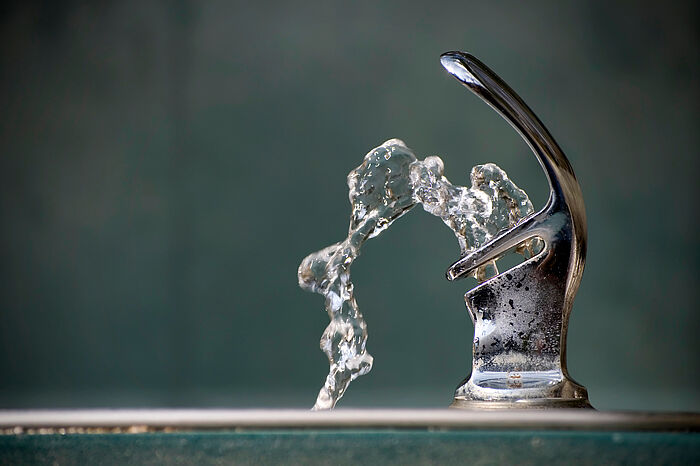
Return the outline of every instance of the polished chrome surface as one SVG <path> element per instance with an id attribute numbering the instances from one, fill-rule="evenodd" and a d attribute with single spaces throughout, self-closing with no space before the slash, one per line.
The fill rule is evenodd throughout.
<path id="1" fill-rule="evenodd" d="M 512 228 L 502 232 L 486 244 L 454 263 L 447 271 L 448 279 L 453 280 L 469 276 L 480 266 L 500 257 L 526 241 L 538 238 L 545 244 L 541 251 L 521 264 L 482 283 L 466 293 L 465 300 L 475 326 L 472 373 L 456 391 L 453 407 L 494 409 L 511 408 L 589 407 L 586 389 L 569 378 L 566 365 L 566 341 L 568 322 L 574 298 L 583 274 L 586 249 L 586 219 L 581 190 L 567 159 L 546 128 L 515 92 L 489 68 L 471 55 L 461 52 L 449 52 L 441 55 L 441 63 L 452 75 L 506 119 L 529 145 L 545 172 L 550 186 L 549 200 L 542 210 L 524 219 Z"/>

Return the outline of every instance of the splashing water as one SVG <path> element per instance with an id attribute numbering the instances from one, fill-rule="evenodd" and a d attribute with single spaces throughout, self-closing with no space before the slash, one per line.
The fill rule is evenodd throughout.
<path id="1" fill-rule="evenodd" d="M 455 233 L 463 255 L 485 243 L 499 232 L 512 226 L 534 210 L 525 192 L 509 180 L 505 172 L 494 164 L 476 165 L 471 172 L 471 187 L 454 186 L 443 176 L 444 166 L 440 157 L 432 156 L 420 161 L 401 140 L 391 139 L 369 152 L 361 165 L 348 174 L 349 195 L 352 211 L 348 235 L 346 239 L 307 256 L 299 266 L 298 274 L 299 284 L 303 289 L 321 294 L 325 297 L 325 306 L 331 320 L 321 337 L 320 346 L 329 359 L 330 369 L 324 385 L 321 389 L 313 409 L 331 409 L 343 395 L 350 382 L 372 370 L 373 357 L 366 351 L 367 326 L 355 300 L 350 275 L 350 267 L 359 254 L 362 244 L 387 229 L 395 220 L 418 204 L 422 204 L 425 211 L 442 219 Z M 480 282 L 498 273 L 494 262 L 478 269 L 476 275 Z M 536 245 L 526 244 L 518 251 L 532 254 Z"/>

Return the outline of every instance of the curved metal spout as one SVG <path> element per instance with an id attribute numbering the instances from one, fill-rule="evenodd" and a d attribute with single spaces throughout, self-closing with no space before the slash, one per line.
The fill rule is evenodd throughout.
<path id="1" fill-rule="evenodd" d="M 488 280 L 466 293 L 465 299 L 475 326 L 472 374 L 457 390 L 453 407 L 480 407 L 484 403 L 489 407 L 589 407 L 586 390 L 569 378 L 566 366 L 566 338 L 569 314 L 583 273 L 587 239 L 585 209 L 580 188 L 569 162 L 546 128 L 516 93 L 488 67 L 471 55 L 461 52 L 449 52 L 441 55 L 441 63 L 453 76 L 495 110 L 514 127 L 532 150 L 546 174 L 550 188 L 550 197 L 544 208 L 457 261 L 447 270 L 447 279 L 452 280 L 468 276 L 478 267 L 501 256 L 524 241 L 537 237 L 544 241 L 544 248 L 540 253 L 519 265 Z"/>
<path id="2" fill-rule="evenodd" d="M 520 97 L 497 75 L 478 59 L 467 53 L 454 51 L 441 54 L 440 61 L 444 68 L 470 90 L 495 110 L 514 127 L 531 149 L 545 172 L 550 188 L 549 201 L 543 210 L 523 222 L 534 226 L 532 219 L 539 217 L 546 212 L 550 214 L 563 211 L 572 219 L 575 246 L 574 268 L 580 281 L 585 261 L 587 234 L 585 208 L 580 187 L 568 160 L 547 129 Z M 473 265 L 477 257 L 471 254 L 459 260 L 448 269 L 447 278 L 452 280 L 466 276 L 478 266 L 499 256 L 525 239 L 519 239 L 516 244 L 508 244 L 504 251 L 502 247 L 495 248 L 495 244 L 502 244 L 504 240 L 497 237 L 478 251 L 482 255 L 488 252 L 488 256 Z"/>

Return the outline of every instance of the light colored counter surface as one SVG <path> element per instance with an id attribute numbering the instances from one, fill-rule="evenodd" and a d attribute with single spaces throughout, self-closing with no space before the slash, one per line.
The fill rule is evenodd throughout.
<path id="1" fill-rule="evenodd" d="M 517 410 L 475 411 L 452 409 L 415 410 L 361 409 L 326 411 L 251 409 L 243 410 L 209 409 L 96 409 L 92 410 L 50 410 L 0 411 L 0 429 L 5 433 L 21 432 L 30 429 L 76 428 L 74 432 L 89 431 L 136 431 L 226 429 L 293 429 L 394 428 L 425 429 L 532 430 L 665 431 L 700 431 L 700 413 L 603 412 L 592 410 Z"/>

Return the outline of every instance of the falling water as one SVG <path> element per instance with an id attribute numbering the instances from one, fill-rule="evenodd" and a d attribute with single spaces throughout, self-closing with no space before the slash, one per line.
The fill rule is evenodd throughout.
<path id="1" fill-rule="evenodd" d="M 378 235 L 417 204 L 422 204 L 425 211 L 442 219 L 455 233 L 463 255 L 485 243 L 500 231 L 509 228 L 534 210 L 525 192 L 508 179 L 506 173 L 494 164 L 476 165 L 470 173 L 471 187 L 454 186 L 443 176 L 444 166 L 440 157 L 432 156 L 420 161 L 401 140 L 392 139 L 369 152 L 361 165 L 348 174 L 349 195 L 352 211 L 347 239 L 307 256 L 300 265 L 298 272 L 299 285 L 303 288 L 323 295 L 330 321 L 321 338 L 320 346 L 329 359 L 330 369 L 324 385 L 320 390 L 313 410 L 331 409 L 343 395 L 350 381 L 372 370 L 373 357 L 366 350 L 367 326 L 355 300 L 350 274 L 350 268 L 365 241 Z M 494 262 L 478 269 L 476 275 L 480 282 L 498 273 Z M 526 245 L 525 249 L 532 251 L 533 245 Z"/>

